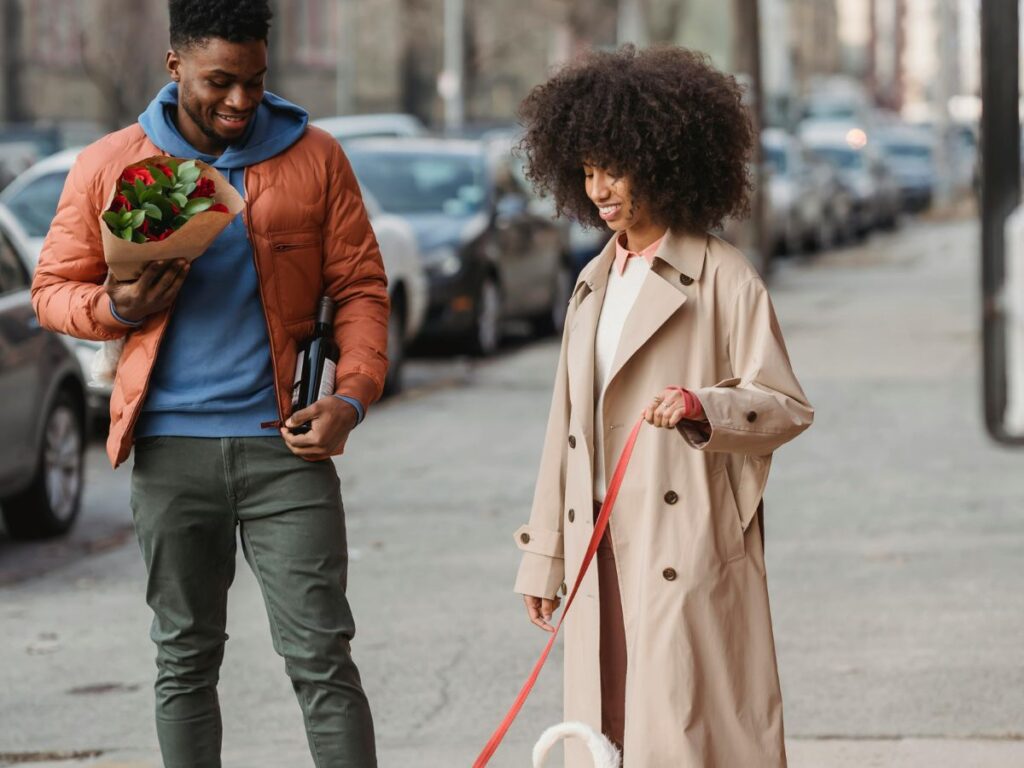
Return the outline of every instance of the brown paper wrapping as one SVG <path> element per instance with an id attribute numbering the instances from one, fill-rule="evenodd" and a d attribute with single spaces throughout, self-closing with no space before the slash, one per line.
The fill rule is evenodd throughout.
<path id="1" fill-rule="evenodd" d="M 214 202 L 225 205 L 230 213 L 207 211 L 195 215 L 181 228 L 162 241 L 139 243 L 125 241 L 115 235 L 101 217 L 100 226 L 104 255 L 110 271 L 118 281 L 136 280 L 148 262 L 183 258 L 191 262 L 204 253 L 216 238 L 244 208 L 244 200 L 225 177 L 206 163 L 196 160 L 196 165 L 201 171 L 200 175 L 213 181 L 215 186 Z M 143 167 L 149 164 L 165 163 L 172 159 L 182 163 L 182 158 L 170 158 L 166 156 L 156 156 L 130 164 L 127 168 Z M 118 181 L 102 210 L 108 210 L 119 189 Z"/>

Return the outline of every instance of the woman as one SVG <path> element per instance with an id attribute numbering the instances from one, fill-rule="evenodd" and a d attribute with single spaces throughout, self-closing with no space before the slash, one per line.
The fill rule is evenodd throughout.
<path id="1" fill-rule="evenodd" d="M 549 632 L 560 586 L 576 577 L 616 460 L 637 418 L 646 419 L 602 544 L 565 626 L 565 717 L 599 728 L 623 748 L 626 768 L 775 768 L 786 765 L 779 687 L 770 619 L 759 513 L 773 451 L 810 426 L 814 413 L 793 373 L 766 287 L 742 254 L 707 232 L 747 210 L 752 132 L 735 79 L 713 69 L 702 55 L 675 48 L 589 53 L 534 90 L 522 104 L 525 155 L 534 185 L 553 196 L 560 211 L 590 225 L 610 227 L 615 237 L 581 273 L 570 302 L 531 520 L 515 534 L 523 556 L 516 585 L 532 622 Z M 578 744 L 567 744 L 568 768 L 588 765 Z"/>

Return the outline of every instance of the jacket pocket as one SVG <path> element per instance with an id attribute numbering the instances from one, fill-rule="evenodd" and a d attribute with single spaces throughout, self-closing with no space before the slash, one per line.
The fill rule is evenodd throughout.
<path id="1" fill-rule="evenodd" d="M 745 550 L 744 527 L 739 505 L 730 480 L 727 468 L 724 463 L 712 471 L 710 478 L 710 486 L 712 523 L 715 529 L 715 535 L 721 555 L 726 562 L 732 562 L 743 558 L 746 554 Z"/>
<path id="2" fill-rule="evenodd" d="M 315 316 L 318 302 L 323 290 L 322 264 L 323 260 L 323 246 L 322 235 L 319 229 L 300 230 L 270 233 L 271 255 L 273 259 L 278 313 L 285 324 L 308 321 L 311 316 Z"/>

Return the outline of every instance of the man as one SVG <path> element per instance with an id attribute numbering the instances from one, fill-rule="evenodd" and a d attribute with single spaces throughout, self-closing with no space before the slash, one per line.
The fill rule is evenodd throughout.
<path id="1" fill-rule="evenodd" d="M 151 635 L 157 646 L 156 725 L 165 765 L 172 768 L 219 766 L 222 730 L 216 690 L 225 641 L 226 596 L 235 568 L 236 529 L 264 596 L 276 650 L 283 656 L 302 710 L 315 765 L 371 768 L 376 765 L 372 718 L 349 647 L 355 627 L 345 595 L 347 556 L 338 476 L 329 456 L 341 453 L 349 434 L 380 394 L 386 371 L 387 291 L 381 259 L 352 171 L 336 140 L 308 125 L 305 111 L 264 90 L 270 13 L 266 0 L 170 0 L 169 82 L 135 124 L 84 149 L 69 176 L 33 284 L 33 304 L 44 327 L 91 340 L 126 339 L 112 398 L 108 455 L 117 467 L 135 447 L 131 506 L 148 575 L 147 600 L 155 613 Z M 177 260 L 151 265 L 134 283 L 117 282 L 107 274 L 100 238 L 100 214 L 124 166 L 157 154 L 201 159 L 218 169 L 245 198 L 245 209 L 195 263 Z M 335 394 L 298 413 L 290 413 L 297 343 L 311 334 L 320 295 L 329 295 L 338 305 L 334 329 L 340 352 Z M 312 422 L 307 434 L 292 434 L 288 426 Z"/>

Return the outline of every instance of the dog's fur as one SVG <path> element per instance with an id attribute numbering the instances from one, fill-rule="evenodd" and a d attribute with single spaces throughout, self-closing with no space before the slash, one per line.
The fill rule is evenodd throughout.
<path id="1" fill-rule="evenodd" d="M 90 383 L 109 386 L 113 384 L 119 360 L 124 347 L 124 339 L 106 342 L 94 353 L 91 363 L 90 372 Z"/>
<path id="2" fill-rule="evenodd" d="M 615 746 L 602 734 L 596 732 L 585 724 L 577 722 L 567 722 L 552 727 L 545 731 L 535 746 L 533 752 L 533 768 L 542 768 L 546 757 L 554 745 L 564 738 L 574 737 L 582 739 L 593 755 L 595 768 L 621 768 L 621 757 Z"/>

